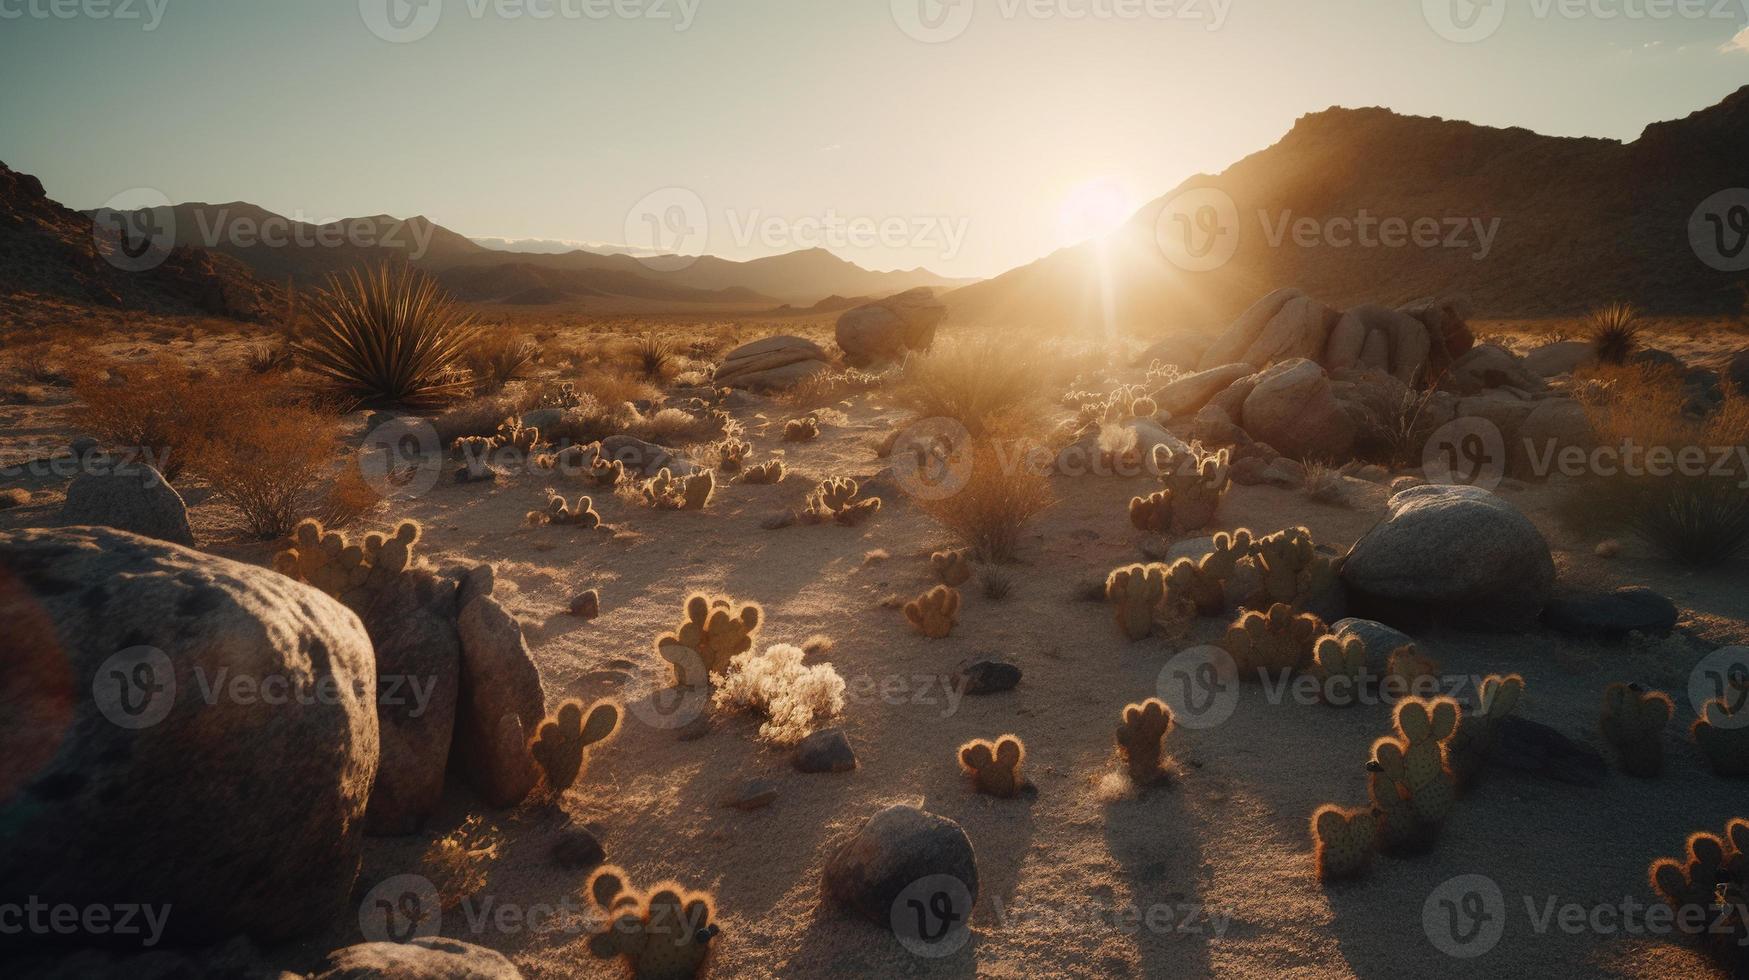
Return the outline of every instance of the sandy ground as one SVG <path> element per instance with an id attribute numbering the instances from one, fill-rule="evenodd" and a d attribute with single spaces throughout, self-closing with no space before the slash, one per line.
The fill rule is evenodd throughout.
<path id="1" fill-rule="evenodd" d="M 861 761 L 853 774 L 799 775 L 786 752 L 760 744 L 754 718 L 720 718 L 706 738 L 689 743 L 631 713 L 618 738 L 593 753 L 586 778 L 561 803 L 568 817 L 594 827 L 637 885 L 668 878 L 715 893 L 721 927 L 714 975 L 757 977 L 931 976 L 1548 977 L 1711 977 L 1708 963 L 1681 940 L 1584 926 L 1575 933 L 1537 921 L 1549 901 L 1591 910 L 1652 901 L 1644 870 L 1653 858 L 1678 853 L 1685 836 L 1749 811 L 1742 786 L 1717 779 L 1671 726 L 1664 778 L 1649 784 L 1614 773 L 1591 789 L 1498 771 L 1458 805 L 1434 853 L 1411 860 L 1380 858 L 1364 882 L 1327 888 L 1314 879 L 1306 819 L 1318 804 L 1365 802 L 1369 743 L 1389 729 L 1389 707 L 1274 703 L 1252 684 L 1226 724 L 1170 736 L 1176 783 L 1138 796 L 1113 794 L 1113 729 L 1123 704 L 1155 695 L 1162 668 L 1177 650 L 1216 638 L 1226 624 L 1206 619 L 1184 640 L 1125 643 L 1105 605 L 1080 598 L 1080 584 L 1142 557 L 1124 506 L 1147 479 L 1055 478 L 1059 505 L 1036 523 L 1011 574 L 1014 593 L 994 603 L 969 583 L 959 628 L 945 641 L 919 638 L 883 598 L 921 593 L 931 584 L 925 558 L 951 539 L 879 474 L 873 446 L 905 416 L 876 393 L 850 401 L 817 442 L 784 449 L 777 432 L 791 413 L 774 404 L 740 412 L 759 460 L 783 452 L 793 473 L 781 487 L 725 487 L 704 513 L 660 513 L 596 493 L 596 506 L 614 533 L 524 526 L 524 512 L 543 501 L 550 474 L 515 473 L 490 486 L 441 484 L 366 524 L 420 519 L 432 561 L 497 564 L 502 598 L 523 621 L 550 699 L 618 697 L 637 707 L 668 680 L 652 639 L 675 626 L 686 595 L 697 590 L 761 602 L 768 613 L 760 644 L 832 637 L 829 660 L 851 685 L 844 725 Z M 1595 725 L 1604 686 L 1632 679 L 1673 692 L 1684 729 L 1694 713 L 1684 694 L 1692 665 L 1716 646 L 1749 638 L 1749 567 L 1693 574 L 1630 544 L 1610 563 L 1548 516 L 1555 487 L 1503 490 L 1545 530 L 1566 583 L 1646 585 L 1670 595 L 1684 611 L 1679 636 L 1661 644 L 1600 645 L 1543 633 L 1507 637 L 1438 632 L 1419 637 L 1453 677 L 1520 671 L 1529 685 L 1520 713 L 1601 748 Z M 918 958 L 881 930 L 822 908 L 818 881 L 831 845 L 883 804 L 913 801 L 961 823 L 978 851 L 982 887 L 969 944 L 945 959 Z M 513 909 L 510 919 L 446 915 L 442 934 L 505 951 L 530 977 L 616 976 L 620 968 L 591 958 L 580 930 L 528 925 L 518 912 L 580 900 L 585 873 L 558 870 L 547 854 L 563 820 L 550 809 L 484 814 L 506 842 L 474 904 Z M 1321 543 L 1345 549 L 1383 515 L 1386 491 L 1375 486 L 1351 510 L 1313 503 L 1296 491 L 1234 487 L 1220 524 L 1266 532 L 1303 523 Z M 1431 943 L 1423 912 L 1442 882 L 1484 874 L 1505 897 L 1503 938 L 1483 956 L 1449 957 Z M 887 505 L 870 524 L 761 530 L 760 521 L 831 474 L 864 478 Z M 1025 739 L 1036 797 L 1005 802 L 974 794 L 954 762 L 959 743 L 1012 731 Z M 357 893 L 394 874 L 420 871 L 424 848 L 480 809 L 469 794 L 454 788 L 424 836 L 369 842 Z M 0 461 L 67 438 L 55 395 L 42 405 L 0 407 Z M 957 699 L 942 678 L 959 660 L 994 655 L 1025 670 L 1020 688 L 994 697 Z M 196 487 L 187 491 L 202 544 L 219 553 L 264 562 L 267 548 L 238 542 L 234 518 Z M 276 966 L 308 970 L 326 950 L 360 940 L 356 922 L 337 922 L 330 934 L 268 954 Z M 0 513 L 3 528 L 52 523 L 60 485 L 10 476 L 0 482 L 38 491 L 30 506 Z M 721 807 L 721 795 L 754 776 L 775 781 L 778 800 L 755 813 Z M 572 594 L 601 588 L 604 614 L 588 624 L 564 614 Z"/>

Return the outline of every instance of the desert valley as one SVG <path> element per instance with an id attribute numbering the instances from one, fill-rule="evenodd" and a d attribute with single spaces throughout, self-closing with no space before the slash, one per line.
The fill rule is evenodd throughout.
<path id="1" fill-rule="evenodd" d="M 0 971 L 19 977 L 449 978 L 574 977 L 1749 977 L 1749 464 L 1749 86 L 1626 140 L 1565 137 L 1378 108 L 1317 108 L 1235 163 L 1124 210 L 1103 232 L 990 276 L 953 263 L 877 271 L 822 246 L 745 256 L 471 237 L 426 216 L 307 221 L 250 203 L 56 201 L 52 174 L 0 166 Z"/>

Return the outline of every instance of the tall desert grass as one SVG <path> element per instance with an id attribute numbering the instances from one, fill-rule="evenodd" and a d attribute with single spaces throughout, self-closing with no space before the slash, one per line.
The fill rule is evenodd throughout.
<path id="1" fill-rule="evenodd" d="M 918 507 L 948 530 L 983 563 L 995 563 L 1013 560 L 1029 522 L 1056 503 L 1048 478 L 1013 453 L 999 452 L 993 445 L 981 444 L 970 453 L 969 479 L 958 492 L 938 499 L 918 498 Z"/>
<path id="2" fill-rule="evenodd" d="M 1036 417 L 1045 400 L 1053 395 L 1054 372 L 1026 346 L 989 336 L 938 343 L 931 352 L 912 356 L 901 370 L 897 391 L 900 402 L 924 418 L 949 418 L 963 425 L 974 437 L 981 438 L 995 431 L 1021 428 Z"/>
<path id="3" fill-rule="evenodd" d="M 1595 474 L 1576 484 L 1562 504 L 1562 512 L 1572 522 L 1626 527 L 1674 560 L 1699 567 L 1719 564 L 1742 554 L 1749 542 L 1749 477 L 1740 448 L 1749 445 L 1749 397 L 1729 391 L 1722 406 L 1704 419 L 1690 419 L 1681 414 L 1686 398 L 1680 379 L 1670 372 L 1649 367 L 1604 365 L 1585 408 L 1603 448 L 1632 447 L 1639 461 L 1635 473 L 1620 465 L 1614 474 Z M 1654 467 L 1652 453 L 1670 462 Z"/>

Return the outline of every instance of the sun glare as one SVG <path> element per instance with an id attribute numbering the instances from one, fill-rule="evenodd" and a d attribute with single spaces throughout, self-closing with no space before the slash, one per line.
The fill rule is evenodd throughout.
<path id="1" fill-rule="evenodd" d="M 1128 188 L 1116 178 L 1105 176 L 1085 181 L 1073 187 L 1065 197 L 1059 209 L 1059 243 L 1065 247 L 1108 235 L 1119 227 L 1134 213 L 1135 207 Z"/>

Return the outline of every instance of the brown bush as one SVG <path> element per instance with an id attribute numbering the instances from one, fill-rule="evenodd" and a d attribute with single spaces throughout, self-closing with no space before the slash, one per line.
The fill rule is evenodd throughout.
<path id="1" fill-rule="evenodd" d="M 149 362 L 123 364 L 113 362 L 91 366 L 75 374 L 75 392 L 81 403 L 72 413 L 73 424 L 119 449 L 137 450 L 169 480 L 174 481 L 190 463 L 196 445 L 218 426 L 231 410 L 235 391 L 261 391 L 263 382 L 255 377 L 231 386 L 216 384 L 208 371 L 189 367 L 168 354 Z"/>
<path id="2" fill-rule="evenodd" d="M 213 487 L 220 497 L 241 511 L 249 530 L 264 540 L 284 536 L 313 507 L 314 488 L 333 458 L 339 418 L 291 395 L 289 390 L 247 383 L 243 378 L 231 378 L 224 386 L 230 389 L 226 415 L 192 443 L 189 466 Z"/>
<path id="3" fill-rule="evenodd" d="M 971 453 L 970 478 L 958 492 L 940 499 L 919 498 L 918 507 L 947 529 L 983 563 L 1007 562 L 1014 557 L 1028 522 L 1056 503 L 1046 476 L 1027 464 L 1020 452 L 997 452 L 993 446 L 983 445 Z"/>
<path id="4" fill-rule="evenodd" d="M 993 431 L 1022 428 L 1035 416 L 1054 384 L 1053 372 L 1024 346 L 994 338 L 978 338 L 937 345 L 931 353 L 913 356 L 902 369 L 897 395 L 901 402 L 923 417 L 955 419 L 975 437 L 983 437 Z"/>

